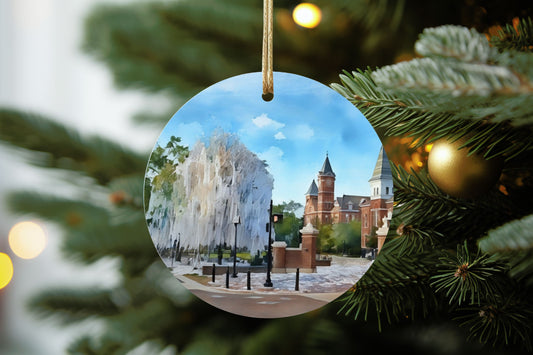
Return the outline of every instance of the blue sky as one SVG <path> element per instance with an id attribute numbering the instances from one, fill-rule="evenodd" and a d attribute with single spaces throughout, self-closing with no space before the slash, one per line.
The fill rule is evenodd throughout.
<path id="1" fill-rule="evenodd" d="M 253 152 L 268 163 L 270 172 L 274 177 L 273 203 L 292 200 L 303 204 L 306 200 L 304 194 L 322 166 L 327 152 L 336 178 L 335 194 L 370 195 L 368 180 L 371 176 L 381 145 L 379 138 L 371 126 L 360 112 L 342 96 L 326 86 L 313 80 L 294 74 L 274 72 L 274 99 L 266 103 L 262 98 L 262 73 L 250 73 L 229 78 L 207 88 L 188 101 L 171 119 L 159 137 L 157 145 L 165 146 L 171 135 L 181 137 L 184 144 L 192 147 L 197 140 L 208 138 L 215 129 L 237 134 L 242 142 Z"/>

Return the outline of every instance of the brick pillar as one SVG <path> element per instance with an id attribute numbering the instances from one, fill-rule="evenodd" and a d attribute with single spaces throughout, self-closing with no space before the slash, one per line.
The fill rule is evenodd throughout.
<path id="1" fill-rule="evenodd" d="M 302 233 L 302 241 L 301 250 L 302 254 L 300 270 L 301 272 L 312 273 L 316 272 L 316 239 L 319 231 L 313 227 L 311 223 L 308 223 L 304 228 L 299 231 Z"/>
<path id="2" fill-rule="evenodd" d="M 273 258 L 272 269 L 272 273 L 286 273 L 286 250 L 287 244 L 282 241 L 275 241 L 272 245 L 272 252 Z"/>

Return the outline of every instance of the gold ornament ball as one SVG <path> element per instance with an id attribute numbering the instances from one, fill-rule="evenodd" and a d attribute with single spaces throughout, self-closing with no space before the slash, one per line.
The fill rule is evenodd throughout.
<path id="1" fill-rule="evenodd" d="M 429 174 L 434 183 L 444 192 L 452 196 L 460 198 L 471 198 L 476 197 L 488 191 L 499 180 L 503 166 L 503 159 L 499 158 L 495 158 L 488 160 L 476 153 L 468 156 L 469 150 L 467 147 L 460 149 L 459 148 L 465 141 L 462 139 L 452 142 L 442 138 L 434 143 L 428 157 L 428 166 Z"/>

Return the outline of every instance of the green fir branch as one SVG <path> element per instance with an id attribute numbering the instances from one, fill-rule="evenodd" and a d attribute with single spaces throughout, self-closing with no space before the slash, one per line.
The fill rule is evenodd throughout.
<path id="1" fill-rule="evenodd" d="M 407 90 L 428 95 L 438 95 L 442 99 L 442 94 L 448 94 L 454 97 L 475 95 L 483 97 L 501 94 L 509 95 L 523 93 L 531 90 L 528 84 L 524 87 L 517 75 L 505 67 L 493 65 L 465 62 L 443 58 L 417 58 L 410 61 L 384 67 L 373 72 L 372 77 L 378 86 L 389 88 L 395 88 L 395 90 Z"/>
<path id="2" fill-rule="evenodd" d="M 398 226 L 400 236 L 392 239 L 391 247 L 394 246 L 398 252 L 411 252 L 417 250 L 422 251 L 426 248 L 439 247 L 455 247 L 459 240 L 472 240 L 472 236 L 485 235 L 491 228 L 495 228 L 503 224 L 510 219 L 516 218 L 527 212 L 512 199 L 505 196 L 495 189 L 474 201 L 455 198 L 444 193 L 432 182 L 426 170 L 408 173 L 404 168 L 391 164 L 395 189 L 395 205 L 393 218 L 394 224 Z M 410 240 L 414 245 L 408 245 Z"/>
<path id="3" fill-rule="evenodd" d="M 86 263 L 91 263 L 107 256 L 115 256 L 124 258 L 123 263 L 132 258 L 132 264 L 137 264 L 136 270 L 152 262 L 156 258 L 156 254 L 147 231 L 144 216 L 139 208 L 133 210 L 129 207 L 119 213 L 123 208 L 111 209 L 96 205 L 91 202 L 29 192 L 19 192 L 8 195 L 8 202 L 12 211 L 18 213 L 31 214 L 40 218 L 56 223 L 65 229 L 64 239 L 61 245 L 61 249 L 67 258 Z M 128 210 L 127 219 L 120 217 L 125 215 Z M 116 236 L 129 236 L 124 238 Z"/>
<path id="4" fill-rule="evenodd" d="M 455 215 L 462 215 L 466 210 L 476 208 L 475 203 L 450 196 L 442 192 L 438 187 L 431 179 L 426 168 L 416 173 L 412 168 L 409 173 L 401 166 L 390 164 L 395 188 L 395 197 L 397 218 L 405 224 L 410 224 L 423 219 L 425 223 L 436 225 L 438 220 L 448 220 L 453 221 Z M 433 215 L 435 219 L 429 221 L 424 218 L 420 218 L 425 214 L 429 215 L 425 218 L 431 218 Z"/>
<path id="5" fill-rule="evenodd" d="M 425 252 L 439 246 L 442 241 L 443 235 L 438 231 L 425 227 L 422 228 L 418 226 L 409 225 L 405 225 L 402 223 L 399 228 L 400 232 L 400 236 L 391 236 L 390 230 L 387 239 L 387 248 L 392 253 L 399 255 L 411 255 Z M 393 214 L 393 219 L 391 222 L 391 226 L 396 221 L 401 220 Z"/>
<path id="6" fill-rule="evenodd" d="M 143 182 L 143 176 L 138 174 L 125 176 L 114 179 L 107 185 L 112 194 L 119 195 L 115 197 L 118 199 L 113 203 L 117 206 L 127 206 L 137 210 L 142 210 L 143 206 L 143 191 L 144 187 Z"/>
<path id="7" fill-rule="evenodd" d="M 408 136 L 417 137 L 414 143 L 416 148 L 443 138 L 456 140 L 467 136 L 471 153 L 482 153 L 487 159 L 503 155 L 508 160 L 532 147 L 533 133 L 531 129 L 518 128 L 531 123 L 533 103 L 532 95 L 517 95 L 511 98 L 505 97 L 490 99 L 476 97 L 470 98 L 448 96 L 446 100 L 419 90 L 398 90 L 386 89 L 377 85 L 372 76 L 372 72 L 368 70 L 364 72 L 345 73 L 340 75 L 341 84 L 330 84 L 334 89 L 355 105 L 375 128 L 384 128 L 387 136 Z M 494 140 L 494 131 L 499 132 L 498 139 Z M 492 124 L 487 121 L 489 117 L 493 122 Z"/>
<path id="8" fill-rule="evenodd" d="M 384 320 L 390 325 L 406 318 L 413 319 L 426 316 L 437 308 L 438 301 L 428 284 L 434 263 L 434 256 L 430 253 L 423 253 L 415 255 L 398 255 L 388 252 L 385 246 L 390 243 L 385 243 L 385 245 L 372 265 L 356 284 L 340 301 L 344 303 L 339 312 L 346 315 L 353 314 L 354 318 L 367 320 L 371 317 L 375 317 L 378 323 L 378 327 L 381 331 Z"/>
<path id="9" fill-rule="evenodd" d="M 78 199 L 64 198 L 53 195 L 48 195 L 27 191 L 11 192 L 7 197 L 7 203 L 11 211 L 18 214 L 30 214 L 42 219 L 56 223 L 69 230 L 82 230 L 97 224 L 109 225 L 109 210 L 90 202 Z"/>
<path id="10" fill-rule="evenodd" d="M 9 109 L 0 109 L 0 141 L 9 145 L 29 151 L 45 153 L 39 155 L 33 154 L 31 162 L 37 165 L 49 168 L 73 170 L 83 172 L 101 184 L 106 184 L 113 178 L 144 171 L 146 164 L 146 158 L 113 142 L 100 137 L 82 137 L 74 130 L 42 116 Z"/>
<path id="11" fill-rule="evenodd" d="M 503 156 L 508 160 L 533 147 L 533 130 L 533 56 L 525 53 L 498 53 L 490 50 L 487 40 L 475 31 L 455 26 L 443 26 L 427 31 L 417 43 L 422 52 L 431 56 L 396 64 L 373 71 L 369 70 L 350 73 L 346 72 L 340 75 L 341 84 L 331 84 L 332 88 L 339 92 L 360 109 L 374 127 L 386 129 L 385 135 L 416 137 L 415 144 L 420 146 L 445 137 L 455 139 L 469 137 L 468 145 L 472 153 L 481 153 L 487 158 Z M 462 54 L 468 50 L 467 40 L 475 38 L 474 48 L 481 48 L 469 58 L 461 59 Z M 450 37 L 460 34 L 461 39 L 445 40 L 447 32 Z M 496 140 L 494 132 L 499 132 Z"/>
<path id="12" fill-rule="evenodd" d="M 533 285 L 533 215 L 529 215 L 521 219 L 512 221 L 488 232 L 488 235 L 479 241 L 479 248 L 485 252 L 493 254 L 507 261 L 510 267 L 509 275 L 517 281 L 525 282 L 529 286 Z"/>
<path id="13" fill-rule="evenodd" d="M 479 305 L 485 299 L 493 300 L 501 295 L 501 280 L 506 267 L 498 259 L 487 254 L 481 254 L 479 250 L 472 252 L 465 241 L 463 245 L 458 245 L 455 253 L 447 252 L 439 258 L 439 262 L 438 269 L 435 274 L 431 276 L 431 286 L 435 288 L 435 292 L 444 294 L 448 299 L 450 304 L 455 304 L 460 305 L 466 301 L 470 305 L 476 304 Z"/>
<path id="14" fill-rule="evenodd" d="M 112 316 L 120 313 L 119 307 L 112 301 L 112 291 L 93 287 L 81 289 L 51 289 L 40 293 L 34 296 L 29 300 L 28 305 L 29 309 L 36 314 L 42 317 L 51 317 L 55 318 L 64 324 L 68 324 L 72 322 L 77 322 L 91 318 L 99 318 Z"/>
<path id="15" fill-rule="evenodd" d="M 467 330 L 468 334 L 467 340 L 476 340 L 482 344 L 489 344 L 495 347 L 508 346 L 512 345 L 520 347 L 530 352 L 533 350 L 531 342 L 532 327 L 531 320 L 533 317 L 532 305 L 527 296 L 511 291 L 507 296 L 501 297 L 490 303 L 486 303 L 480 306 L 463 307 L 458 310 L 462 313 L 454 319 L 461 322 L 460 326 Z"/>
<path id="16" fill-rule="evenodd" d="M 497 35 L 490 37 L 490 43 L 501 51 L 510 50 L 515 50 L 527 52 L 533 52 L 533 20 L 529 17 L 520 19 L 516 26 L 516 27 L 510 24 L 506 24 L 503 28 L 498 31 Z"/>
<path id="17" fill-rule="evenodd" d="M 137 266 L 132 269 L 128 267 L 134 273 L 152 263 L 157 257 L 155 250 L 147 230 L 143 216 L 141 212 L 137 212 L 137 219 L 131 221 L 127 224 L 111 225 L 101 224 L 95 224 L 82 230 L 74 230 L 66 233 L 61 249 L 67 258 L 86 263 L 91 263 L 107 256 L 121 257 L 123 263 L 130 263 Z M 127 238 L 121 237 L 119 238 L 115 236 L 127 236 Z"/>
<path id="18" fill-rule="evenodd" d="M 433 28 L 425 28 L 415 44 L 415 49 L 418 54 L 425 57 L 441 57 L 454 58 L 463 62 L 483 64 L 490 62 L 496 55 L 498 51 L 491 47 L 485 36 L 479 33 L 474 29 L 470 29 L 458 26 L 446 25 Z"/>
<path id="19" fill-rule="evenodd" d="M 512 221 L 496 229 L 489 231 L 487 237 L 480 239 L 479 244 L 480 249 L 487 253 L 508 252 L 516 251 L 533 250 L 533 215 L 529 215 L 519 220 Z"/>

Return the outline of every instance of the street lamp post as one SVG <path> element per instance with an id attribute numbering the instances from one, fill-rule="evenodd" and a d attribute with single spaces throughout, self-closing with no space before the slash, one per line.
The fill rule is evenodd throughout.
<path id="1" fill-rule="evenodd" d="M 175 266 L 174 265 L 174 261 L 176 253 L 176 242 L 177 242 L 175 238 L 174 240 L 171 253 L 171 267 Z"/>
<path id="2" fill-rule="evenodd" d="M 283 214 L 273 214 L 273 203 L 271 199 L 270 203 L 269 216 L 269 220 L 268 227 L 269 237 L 267 253 L 267 278 L 264 284 L 265 287 L 273 287 L 273 284 L 271 280 L 272 256 L 272 238 L 271 234 L 272 230 L 272 223 L 281 223 L 283 220 Z"/>
<path id="3" fill-rule="evenodd" d="M 270 274 L 272 263 L 272 250 L 271 246 L 272 242 L 271 238 L 272 224 L 272 214 L 273 204 L 271 199 L 270 204 L 269 214 L 268 233 L 269 233 L 267 255 L 267 276 L 266 281 L 264 284 L 265 287 L 273 287 L 273 284 L 271 280 L 271 274 Z"/>
<path id="4" fill-rule="evenodd" d="M 180 245 L 181 235 L 182 234 L 178 233 L 178 240 L 176 252 L 176 261 L 182 262 L 181 261 L 181 249 Z"/>
<path id="5" fill-rule="evenodd" d="M 233 221 L 235 228 L 234 250 L 233 270 L 232 278 L 233 277 L 237 277 L 238 275 L 236 271 L 236 267 L 237 249 L 236 251 L 237 245 L 237 225 L 240 224 L 240 215 L 239 217 L 238 215 L 234 217 Z"/>

